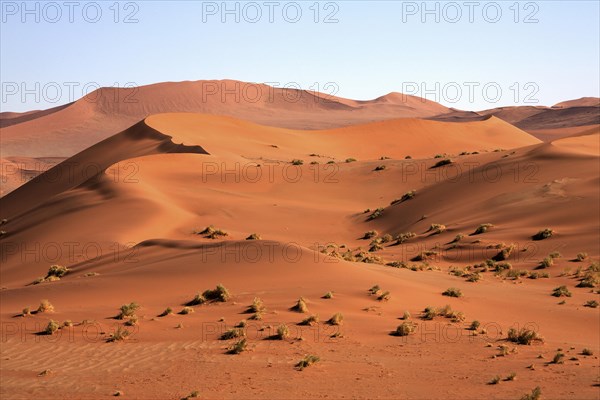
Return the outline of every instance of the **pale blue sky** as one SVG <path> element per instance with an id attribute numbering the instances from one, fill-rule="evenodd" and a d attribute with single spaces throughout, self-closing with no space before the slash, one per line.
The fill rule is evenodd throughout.
<path id="1" fill-rule="evenodd" d="M 28 2 L 27 7 L 34 13 L 24 15 L 21 2 L 2 1 L 2 14 L 0 60 L 2 88 L 2 111 L 22 111 L 52 107 L 80 97 L 84 85 L 122 86 L 129 82 L 141 85 L 159 82 L 225 78 L 256 82 L 297 83 L 304 88 L 323 88 L 326 83 L 333 82 L 339 96 L 360 99 L 371 99 L 392 91 L 403 91 L 423 96 L 425 87 L 430 90 L 426 97 L 452 107 L 474 110 L 517 104 L 551 105 L 566 99 L 600 95 L 600 10 L 598 1 L 547 1 L 525 2 L 505 1 L 492 2 L 480 1 L 473 10 L 473 22 L 469 21 L 469 10 L 464 1 L 427 3 L 428 10 L 438 6 L 439 23 L 435 21 L 436 14 L 422 15 L 422 2 L 382 1 L 348 1 L 320 2 L 318 20 L 315 24 L 315 1 L 276 1 L 272 23 L 268 19 L 269 8 L 264 1 L 238 3 L 240 23 L 234 22 L 235 14 L 225 15 L 226 21 L 221 21 L 222 2 L 183 1 L 179 2 L 151 1 L 121 2 L 114 8 L 114 1 L 98 2 L 102 13 L 97 23 L 95 2 L 80 1 L 73 10 L 73 22 L 69 21 L 69 8 L 58 0 L 61 17 L 57 17 L 56 9 L 44 2 Z M 33 94 L 24 95 L 23 89 L 35 90 L 38 81 L 40 99 Z M 256 16 L 256 4 L 263 16 L 257 23 L 249 22 Z M 324 23 L 325 16 L 333 12 L 337 22 Z M 293 23 L 297 4 L 302 12 L 299 22 Z M 132 13 L 137 22 L 124 23 L 126 16 Z M 458 9 L 462 14 L 458 22 L 452 23 Z M 471 99 L 466 81 L 474 85 Z M 77 83 L 71 96 L 69 82 Z M 237 2 L 229 2 L 227 6 L 233 10 Z M 496 9 L 501 9 L 501 17 L 496 17 Z"/>

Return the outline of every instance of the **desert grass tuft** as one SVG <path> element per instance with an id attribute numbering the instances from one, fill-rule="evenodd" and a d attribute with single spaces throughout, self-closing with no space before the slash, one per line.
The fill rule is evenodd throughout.
<path id="1" fill-rule="evenodd" d="M 187 315 L 193 313 L 194 313 L 195 310 L 192 307 L 186 306 L 178 313 L 181 315 Z"/>
<path id="2" fill-rule="evenodd" d="M 167 307 L 159 316 L 160 317 L 164 317 L 173 314 L 173 309 L 171 307 Z"/>
<path id="3" fill-rule="evenodd" d="M 535 240 L 543 240 L 551 237 L 554 235 L 554 231 L 552 229 L 546 228 L 537 232 L 536 234 L 532 235 L 532 239 Z"/>
<path id="4" fill-rule="evenodd" d="M 417 236 L 416 235 L 416 234 L 412 232 L 404 232 L 406 233 L 402 233 L 398 234 L 395 238 L 396 240 L 396 244 L 402 244 L 411 239 Z"/>
<path id="5" fill-rule="evenodd" d="M 397 327 L 395 331 L 391 332 L 393 336 L 407 336 L 415 332 L 416 326 L 413 322 L 409 321 L 405 321 Z"/>
<path id="6" fill-rule="evenodd" d="M 294 306 L 291 307 L 291 310 L 294 311 L 302 313 L 306 313 L 308 312 L 308 308 L 306 302 L 306 300 L 302 297 L 300 297 Z"/>
<path id="7" fill-rule="evenodd" d="M 518 330 L 514 328 L 509 328 L 508 333 L 507 340 L 513 342 L 523 345 L 531 345 L 535 341 L 543 342 L 543 338 L 535 331 L 531 329 L 526 328 L 522 328 Z"/>
<path id="8" fill-rule="evenodd" d="M 330 299 L 334 298 L 334 295 L 332 291 L 327 292 L 325 295 L 322 296 L 323 299 Z"/>
<path id="9" fill-rule="evenodd" d="M 226 302 L 231 299 L 231 295 L 227 288 L 225 288 L 222 284 L 218 284 L 215 289 L 211 289 L 205 290 L 201 295 L 207 300 Z"/>
<path id="10" fill-rule="evenodd" d="M 139 308 L 140 307 L 137 303 L 133 302 L 130 302 L 132 303 L 122 305 L 120 308 L 120 312 L 116 317 L 116 319 L 120 319 L 129 318 L 135 315 L 135 313 Z"/>
<path id="11" fill-rule="evenodd" d="M 370 239 L 376 237 L 378 234 L 378 232 L 374 230 L 370 230 L 372 231 L 368 231 L 363 235 L 363 239 Z"/>
<path id="12" fill-rule="evenodd" d="M 234 328 L 226 331 L 220 336 L 220 340 L 228 340 L 238 338 L 245 337 L 245 332 L 243 329 L 239 328 Z"/>
<path id="13" fill-rule="evenodd" d="M 247 339 L 243 338 L 230 347 L 227 352 L 229 354 L 239 354 L 246 350 L 247 348 Z"/>
<path id="14" fill-rule="evenodd" d="M 585 307 L 594 308 L 598 308 L 599 306 L 599 302 L 595 300 L 590 300 L 585 303 L 584 304 Z"/>
<path id="15" fill-rule="evenodd" d="M 343 320 L 344 320 L 343 314 L 338 312 L 339 313 L 336 313 L 326 322 L 330 325 L 334 325 L 338 326 L 343 324 Z"/>
<path id="16" fill-rule="evenodd" d="M 319 357 L 315 355 L 307 355 L 300 361 L 296 364 L 296 368 L 301 371 L 306 368 L 320 361 Z"/>
<path id="17" fill-rule="evenodd" d="M 47 300 L 45 299 L 41 301 L 39 307 L 38 306 L 37 312 L 41 313 L 46 312 L 53 312 L 54 310 L 54 306 Z"/>
<path id="18" fill-rule="evenodd" d="M 319 317 L 318 314 L 314 314 L 309 316 L 300 322 L 299 325 L 308 326 L 312 326 L 317 325 L 319 321 Z"/>
<path id="19" fill-rule="evenodd" d="M 486 223 L 478 226 L 474 232 L 473 235 L 476 235 L 486 233 L 489 229 L 493 227 L 494 225 L 490 223 Z"/>
<path id="20" fill-rule="evenodd" d="M 51 335 L 58 331 L 60 328 L 60 327 L 59 323 L 53 320 L 50 320 L 47 325 L 43 332 L 43 333 L 47 335 Z"/>
<path id="21" fill-rule="evenodd" d="M 520 400 L 539 400 L 541 397 L 541 389 L 539 386 L 535 388 L 528 394 L 523 395 Z"/>
<path id="22" fill-rule="evenodd" d="M 116 330 L 107 340 L 107 342 L 113 342 L 122 341 L 126 340 L 129 336 L 130 335 L 130 331 L 120 326 L 119 325 Z"/>
<path id="23" fill-rule="evenodd" d="M 386 291 L 382 293 L 377 297 L 378 302 L 379 301 L 388 301 L 391 297 L 391 293 L 388 291 Z"/>
<path id="24" fill-rule="evenodd" d="M 463 295 L 461 290 L 457 288 L 452 287 L 450 288 L 449 288 L 442 293 L 442 295 L 452 297 L 462 297 L 462 295 Z"/>
<path id="25" fill-rule="evenodd" d="M 276 338 L 280 340 L 283 340 L 289 337 L 290 336 L 290 332 L 288 327 L 286 324 L 282 324 L 278 326 L 277 329 L 275 337 Z"/>
<path id="26" fill-rule="evenodd" d="M 552 296 L 557 297 L 570 297 L 573 295 L 572 294 L 565 285 L 563 285 L 553 289 Z"/>
<path id="27" fill-rule="evenodd" d="M 249 235 L 246 239 L 247 240 L 261 240 L 261 236 L 255 233 L 253 233 Z"/>
<path id="28" fill-rule="evenodd" d="M 432 234 L 439 234 L 445 231 L 446 230 L 446 226 L 442 224 L 431 224 L 427 232 L 432 232 Z"/>

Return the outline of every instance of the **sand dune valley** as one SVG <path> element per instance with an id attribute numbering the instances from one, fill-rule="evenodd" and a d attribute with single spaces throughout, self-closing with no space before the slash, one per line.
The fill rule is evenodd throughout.
<path id="1" fill-rule="evenodd" d="M 5 399 L 194 399 L 600 399 L 600 100 L 596 98 L 568 99 L 553 106 L 502 107 L 475 112 L 449 108 L 432 101 L 395 92 L 365 101 L 235 81 L 166 82 L 132 89 L 101 89 L 71 103 L 48 110 L 1 114 L 0 283 L 0 398 Z"/>

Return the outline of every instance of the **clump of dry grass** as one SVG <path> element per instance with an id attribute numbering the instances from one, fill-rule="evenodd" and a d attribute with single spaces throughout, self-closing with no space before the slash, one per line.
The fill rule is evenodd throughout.
<path id="1" fill-rule="evenodd" d="M 213 225 L 210 225 L 203 230 L 199 232 L 198 231 L 194 231 L 195 234 L 204 235 L 206 238 L 215 239 L 219 237 L 223 237 L 228 236 L 227 232 L 223 230 L 215 228 Z"/>
<path id="2" fill-rule="evenodd" d="M 598 308 L 599 306 L 599 302 L 595 300 L 590 300 L 585 303 L 584 304 L 585 307 L 594 308 Z"/>
<path id="3" fill-rule="evenodd" d="M 588 254 L 584 252 L 581 252 L 576 255 L 576 260 L 580 262 L 588 258 Z"/>
<path id="4" fill-rule="evenodd" d="M 247 312 L 252 313 L 263 313 L 266 309 L 266 308 L 263 302 L 259 297 L 255 297 L 252 303 L 248 308 Z"/>
<path id="5" fill-rule="evenodd" d="M 301 371 L 305 368 L 306 368 L 320 361 L 319 357 L 315 355 L 307 355 L 300 361 L 296 364 L 296 368 Z"/>
<path id="6" fill-rule="evenodd" d="M 432 234 L 439 234 L 445 231 L 446 230 L 446 226 L 442 224 L 431 224 L 427 232 L 432 232 Z"/>
<path id="7" fill-rule="evenodd" d="M 552 296 L 557 297 L 570 297 L 573 295 L 572 294 L 565 285 L 563 285 L 553 289 Z"/>
<path id="8" fill-rule="evenodd" d="M 442 293 L 442 295 L 452 297 L 462 297 L 462 292 L 460 289 L 451 287 L 453 288 L 449 288 Z"/>
<path id="9" fill-rule="evenodd" d="M 421 252 L 410 260 L 413 261 L 424 261 L 429 259 L 434 256 L 438 255 L 438 252 L 436 251 L 431 250 L 427 250 Z"/>
<path id="10" fill-rule="evenodd" d="M 532 239 L 535 240 L 543 240 L 551 237 L 554 235 L 554 231 L 552 229 L 546 228 L 537 232 L 536 234 L 532 235 Z"/>
<path id="11" fill-rule="evenodd" d="M 518 330 L 514 328 L 509 328 L 508 333 L 507 340 L 523 345 L 531 345 L 532 342 L 536 341 L 543 342 L 544 340 L 537 332 L 531 329 L 526 328 L 522 328 Z"/>
<path id="12" fill-rule="evenodd" d="M 173 309 L 171 307 L 167 307 L 159 316 L 160 317 L 164 317 L 173 314 Z"/>
<path id="13" fill-rule="evenodd" d="M 404 232 L 406 233 L 401 233 L 396 236 L 396 244 L 402 244 L 411 239 L 417 236 L 416 235 L 416 234 L 412 232 Z"/>
<path id="14" fill-rule="evenodd" d="M 229 354 L 239 354 L 246 350 L 247 348 L 247 342 L 246 338 L 243 338 L 230 347 L 227 352 Z"/>
<path id="15" fill-rule="evenodd" d="M 376 295 L 380 294 L 381 290 L 380 286 L 377 284 L 373 286 L 368 290 L 370 294 L 371 295 Z"/>
<path id="16" fill-rule="evenodd" d="M 383 214 L 384 209 L 380 207 L 381 208 L 378 208 L 370 214 L 367 218 L 368 221 L 373 220 L 379 217 Z"/>
<path id="17" fill-rule="evenodd" d="M 510 245 L 501 249 L 492 259 L 494 261 L 502 261 L 507 260 L 516 246 L 513 244 Z"/>
<path id="18" fill-rule="evenodd" d="M 134 302 L 130 302 L 132 303 L 122 305 L 120 308 L 120 312 L 116 317 L 116 319 L 123 320 L 121 319 L 133 317 L 140 306 L 136 303 Z"/>
<path id="19" fill-rule="evenodd" d="M 247 240 L 261 240 L 261 236 L 255 233 L 253 233 L 249 235 L 246 239 Z"/>
<path id="20" fill-rule="evenodd" d="M 307 313 L 308 312 L 308 308 L 306 302 L 306 300 L 302 297 L 300 297 L 295 305 L 291 307 L 291 310 L 294 311 L 303 313 Z"/>
<path id="21" fill-rule="evenodd" d="M 388 291 L 386 291 L 382 293 L 377 297 L 378 302 L 379 301 L 388 301 L 391 297 L 391 293 Z"/>
<path id="22" fill-rule="evenodd" d="M 221 340 L 228 340 L 238 338 L 245 337 L 245 333 L 244 329 L 238 328 L 233 328 L 228 330 L 221 334 L 220 339 Z"/>
<path id="23" fill-rule="evenodd" d="M 52 312 L 54 311 L 54 307 L 48 300 L 44 299 L 45 300 L 41 300 L 40 304 L 37 310 L 37 312 L 41 313 L 46 312 Z"/>
<path id="24" fill-rule="evenodd" d="M 376 171 L 381 171 L 386 169 L 386 166 L 384 165 L 379 165 L 373 170 Z"/>
<path id="25" fill-rule="evenodd" d="M 390 205 L 392 205 L 406 201 L 412 199 L 416 196 L 416 190 L 411 190 L 402 195 L 403 196 L 399 199 L 396 199 L 391 202 Z"/>
<path id="26" fill-rule="evenodd" d="M 411 319 L 411 315 L 409 311 L 404 311 L 402 318 L 404 320 L 409 320 Z"/>
<path id="27" fill-rule="evenodd" d="M 336 313 L 326 322 L 331 325 L 336 325 L 338 326 L 343 324 L 343 320 L 344 320 L 343 314 L 338 312 L 339 313 Z"/>
<path id="28" fill-rule="evenodd" d="M 192 307 L 186 306 L 178 313 L 181 315 L 187 315 L 189 314 L 194 313 L 194 309 Z"/>
<path id="29" fill-rule="evenodd" d="M 587 356 L 592 356 L 594 354 L 592 350 L 588 348 L 584 348 L 581 353 L 582 355 Z"/>
<path id="30" fill-rule="evenodd" d="M 473 235 L 476 235 L 486 233 L 489 229 L 493 227 L 494 225 L 490 223 L 486 223 L 478 226 L 474 232 Z"/>
<path id="31" fill-rule="evenodd" d="M 49 269 L 45 277 L 41 277 L 36 279 L 32 284 L 39 284 L 45 282 L 51 282 L 61 280 L 59 279 L 63 277 L 70 271 L 67 267 L 59 265 L 52 265 Z"/>
<path id="32" fill-rule="evenodd" d="M 364 234 L 363 239 L 370 239 L 376 237 L 378 234 L 378 232 L 374 230 L 370 230 L 372 231 L 368 231 Z"/>
<path id="33" fill-rule="evenodd" d="M 43 332 L 47 335 L 51 335 L 58 331 L 60 328 L 60 327 L 59 323 L 53 320 L 50 320 L 47 325 Z"/>
<path id="34" fill-rule="evenodd" d="M 560 352 L 557 352 L 550 363 L 557 364 L 562 364 L 565 356 L 564 353 Z"/>
<path id="35" fill-rule="evenodd" d="M 25 307 L 24 309 L 23 307 L 22 314 L 20 314 L 24 317 L 26 316 L 30 316 L 31 314 L 31 312 L 30 307 Z"/>
<path id="36" fill-rule="evenodd" d="M 116 330 L 107 340 L 107 342 L 113 342 L 122 341 L 126 340 L 129 336 L 130 335 L 130 331 L 120 326 L 119 325 Z"/>
<path id="37" fill-rule="evenodd" d="M 417 325 L 412 322 L 408 321 L 405 321 L 397 327 L 395 331 L 392 332 L 392 335 L 397 336 L 407 336 L 415 332 L 416 326 Z"/>
<path id="38" fill-rule="evenodd" d="M 531 393 L 523 395 L 520 400 L 539 400 L 541 397 L 541 389 L 538 385 L 538 387 L 534 388 Z"/>
<path id="39" fill-rule="evenodd" d="M 211 289 L 205 290 L 201 295 L 207 300 L 226 302 L 231 298 L 231 294 L 222 284 L 218 284 L 215 289 Z"/>
<path id="40" fill-rule="evenodd" d="M 282 324 L 278 326 L 275 337 L 280 340 L 283 340 L 289 337 L 290 333 L 288 326 L 286 324 Z"/>
<path id="41" fill-rule="evenodd" d="M 308 326 L 312 326 L 317 325 L 319 321 L 319 317 L 318 314 L 314 314 L 309 316 L 300 322 L 299 325 Z"/>
<path id="42" fill-rule="evenodd" d="M 332 291 L 327 292 L 325 295 L 322 296 L 323 299 L 330 299 L 334 298 L 334 295 Z"/>
<path id="43" fill-rule="evenodd" d="M 197 391 L 195 390 L 190 393 L 190 394 L 183 398 L 181 399 L 184 400 L 189 400 L 193 398 L 198 398 L 200 395 L 201 394 Z"/>

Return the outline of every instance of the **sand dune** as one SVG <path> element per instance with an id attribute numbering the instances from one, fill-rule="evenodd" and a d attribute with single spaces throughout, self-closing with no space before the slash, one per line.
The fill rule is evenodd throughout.
<path id="1" fill-rule="evenodd" d="M 22 117 L 22 122 L 4 127 L 2 157 L 17 156 L 39 157 L 43 156 L 68 157 L 124 129 L 151 114 L 170 112 L 196 112 L 232 116 L 267 125 L 300 129 L 314 129 L 335 127 L 378 120 L 406 117 L 425 117 L 445 113 L 448 109 L 436 103 L 407 95 L 392 94 L 370 101 L 357 101 L 301 90 L 274 88 L 267 85 L 226 80 L 218 81 L 173 82 L 130 88 L 102 88 L 68 105 Z"/>
<path id="2" fill-rule="evenodd" d="M 145 399 L 181 398 L 198 389 L 205 398 L 320 398 L 495 399 L 518 398 L 538 385 L 546 398 L 597 398 L 597 369 L 600 338 L 597 309 L 582 306 L 598 298 L 598 288 L 576 287 L 588 267 L 600 258 L 598 132 L 593 126 L 547 144 L 495 116 L 471 122 L 447 122 L 405 118 L 311 131 L 263 125 L 228 116 L 192 113 L 155 114 L 84 150 L 0 199 L 1 261 L 0 319 L 3 325 L 1 398 L 104 398 L 121 389 L 126 397 Z M 232 294 L 231 300 L 192 306 L 194 313 L 178 314 L 197 292 L 224 284 Z M 219 335 L 244 320 L 249 349 L 238 355 L 225 354 L 233 340 L 219 340 Z M 529 346 L 506 341 L 509 327 L 533 326 L 545 340 Z M 141 305 L 135 327 L 113 318 L 121 305 L 134 301 Z M 61 280 L 32 284 L 55 263 L 71 269 Z M 417 330 L 406 337 L 391 336 L 407 310 Z M 460 314 L 423 319 L 424 307 L 447 305 Z M 19 317 L 24 306 L 35 308 L 42 298 L 54 304 L 55 311 Z M 52 335 L 37 335 L 51 319 L 76 322 Z M 261 320 L 251 320 L 247 308 L 259 296 L 267 308 Z M 512 243 L 516 247 L 504 260 L 512 265 L 504 270 L 490 259 Z M 307 354 L 319 355 L 321 361 L 301 372 L 293 368 Z M 121 343 L 105 343 L 118 327 L 129 329 L 133 335 Z M 267 340 L 283 322 L 292 332 L 286 340 Z M 213 240 L 200 232 L 209 224 L 228 233 Z M 308 314 L 290 310 L 301 295 L 307 299 Z M 559 285 L 566 285 L 572 296 L 559 299 L 550 294 Z M 541 228 L 552 228 L 553 236 L 544 240 L 531 240 Z M 382 238 L 409 232 L 415 235 L 403 243 Z M 310 314 L 318 314 L 321 322 L 311 326 L 298 324 Z M 504 378 L 514 372 L 518 379 L 489 385 L 495 374 Z M 342 326 L 325 322 L 338 311 L 345 317 Z M 449 287 L 461 288 L 462 298 L 441 295 Z M 537 269 L 552 252 L 561 252 L 546 269 Z M 377 230 L 378 244 L 362 237 L 369 230 Z M 563 363 L 550 363 L 559 348 L 566 356 Z M 339 100 L 332 108 L 357 107 L 349 100 Z M 493 223 L 487 232 L 473 235 L 479 224 Z M 395 104 L 396 94 L 373 102 Z M 437 235 L 428 228 L 441 223 L 446 228 Z M 368 289 L 378 283 L 383 291 L 369 296 Z M 475 319 L 482 324 L 475 332 L 468 328 Z M 582 252 L 588 253 L 584 262 L 572 261 Z M 157 317 L 169 306 L 175 314 Z M 592 356 L 581 355 L 583 347 L 594 351 Z M 49 118 L 65 110 L 14 127 Z M 254 232 L 261 240 L 244 240 Z M 321 298 L 331 290 L 334 298 Z M 388 290 L 390 298 L 378 300 Z"/>

